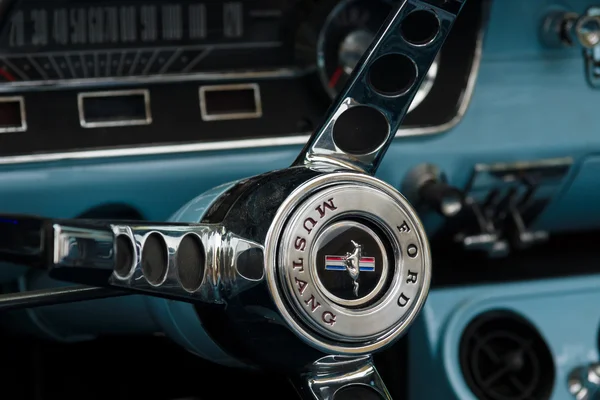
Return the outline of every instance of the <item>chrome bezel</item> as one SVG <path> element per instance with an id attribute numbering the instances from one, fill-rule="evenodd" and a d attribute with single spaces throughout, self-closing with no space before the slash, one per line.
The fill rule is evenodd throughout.
<path id="1" fill-rule="evenodd" d="M 415 212 L 402 195 L 389 185 L 368 175 L 346 172 L 337 172 L 316 177 L 297 188 L 286 200 L 279 209 L 267 234 L 265 245 L 265 261 L 267 282 L 275 305 L 292 331 L 304 341 L 322 351 L 335 354 L 364 354 L 371 353 L 390 344 L 405 332 L 417 316 L 427 296 L 431 272 L 431 257 L 428 242 L 422 225 Z M 402 258 L 399 253 L 396 259 L 400 264 L 391 286 L 381 300 L 370 308 L 355 311 L 343 308 L 332 301 L 318 298 L 322 305 L 317 316 L 328 310 L 344 313 L 341 320 L 337 320 L 335 325 L 330 327 L 305 311 L 301 302 L 290 290 L 293 285 L 293 274 L 286 274 L 281 261 L 290 258 L 289 252 L 280 252 L 294 232 L 292 220 L 302 215 L 302 211 L 322 200 L 333 192 L 348 189 L 363 190 L 387 203 L 387 208 L 397 215 L 392 220 L 405 217 L 410 226 L 413 237 L 421 248 L 420 264 L 421 278 L 415 288 L 411 302 L 402 313 L 392 307 L 398 307 L 396 297 L 401 293 L 408 292 L 406 285 L 402 283 L 407 264 L 407 257 Z M 354 214 L 365 207 L 364 201 L 359 208 L 354 204 L 347 209 Z M 356 326 L 369 325 L 367 321 L 384 320 L 372 326 Z M 368 212 L 372 216 L 381 215 L 381 210 Z M 373 218 L 380 226 L 383 218 Z M 387 226 L 394 226 L 387 222 L 383 222 Z M 395 239 L 402 243 L 404 239 Z"/>
<path id="2" fill-rule="evenodd" d="M 97 128 L 116 127 L 150 125 L 153 121 L 151 108 L 150 93 L 148 89 L 134 89 L 132 90 L 120 90 L 98 91 L 93 91 L 79 92 L 77 95 L 77 102 L 79 121 L 82 128 Z M 139 95 L 143 96 L 144 106 L 144 117 L 135 119 L 123 120 L 89 121 L 86 119 L 84 103 L 87 98 L 105 98 L 127 96 L 131 96 L 133 95 Z"/>

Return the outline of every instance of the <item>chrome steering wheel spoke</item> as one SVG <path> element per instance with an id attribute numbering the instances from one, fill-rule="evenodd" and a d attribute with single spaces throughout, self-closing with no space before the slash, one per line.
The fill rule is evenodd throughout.
<path id="1" fill-rule="evenodd" d="M 0 237 L 14 239 L 0 242 L 0 260 L 47 270 L 51 277 L 59 280 L 99 287 L 110 287 L 190 302 L 223 303 L 226 296 L 232 296 L 255 285 L 263 279 L 262 246 L 227 232 L 224 227 L 214 224 L 151 223 L 136 221 L 60 220 L 25 216 L 1 215 L 0 220 Z"/>
<path id="2" fill-rule="evenodd" d="M 318 360 L 307 368 L 292 381 L 301 397 L 306 399 L 327 400 L 348 400 L 352 399 L 371 400 L 391 400 L 391 396 L 373 363 L 372 356 L 351 357 L 345 356 L 327 356 Z"/>
<path id="3" fill-rule="evenodd" d="M 318 169 L 347 168 L 374 174 L 406 115 L 412 102 L 448 35 L 463 5 L 465 0 L 403 0 L 391 13 L 350 77 L 347 84 L 329 110 L 326 119 L 314 133 L 294 164 L 303 165 Z"/>

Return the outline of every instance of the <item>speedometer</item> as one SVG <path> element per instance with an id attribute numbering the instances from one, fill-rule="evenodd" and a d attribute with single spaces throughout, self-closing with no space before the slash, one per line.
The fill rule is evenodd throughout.
<path id="1" fill-rule="evenodd" d="M 201 1 L 82 1 L 14 0 L 4 19 L 5 23 L 0 32 L 0 80 L 5 83 L 0 88 L 6 90 L 15 86 L 66 83 L 84 80 L 129 80 L 133 77 L 153 79 L 191 74 L 248 70 L 271 71 L 289 67 L 292 62 L 286 24 L 287 11 L 293 7 L 293 2 L 266 0 L 234 1 L 209 0 Z"/>
<path id="2" fill-rule="evenodd" d="M 367 49 L 393 7 L 393 0 L 342 0 L 331 8 L 324 6 L 316 9 L 312 19 L 307 22 L 300 30 L 297 39 L 297 57 L 307 63 L 312 59 L 316 60 L 319 77 L 322 87 L 332 100 L 345 86 L 354 68 Z M 419 105 L 429 93 L 432 87 L 438 71 L 439 56 L 429 70 L 409 109 L 410 112 Z"/>

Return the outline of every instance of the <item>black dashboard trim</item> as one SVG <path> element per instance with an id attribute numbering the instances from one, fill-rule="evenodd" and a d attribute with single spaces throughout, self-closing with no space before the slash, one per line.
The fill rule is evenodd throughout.
<path id="1" fill-rule="evenodd" d="M 256 138 L 226 141 L 147 146 L 60 152 L 10 156 L 0 157 L 0 166 L 5 165 L 38 163 L 88 159 L 97 159 L 144 156 L 182 154 L 209 151 L 261 148 L 265 149 L 282 146 L 301 145 L 305 144 L 311 133 L 301 133 L 299 134 L 275 138 Z M 478 76 L 482 55 L 483 44 L 492 0 L 485 0 L 481 6 L 481 12 L 473 58 L 468 78 L 454 117 L 445 123 L 436 126 L 403 128 L 398 130 L 396 138 L 403 138 L 438 134 L 452 130 L 462 119 L 470 103 Z"/>

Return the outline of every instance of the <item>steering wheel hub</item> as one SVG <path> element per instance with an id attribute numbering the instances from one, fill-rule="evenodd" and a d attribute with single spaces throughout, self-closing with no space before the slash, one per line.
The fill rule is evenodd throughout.
<path id="1" fill-rule="evenodd" d="M 272 295 L 279 310 L 300 337 L 324 351 L 339 353 L 369 353 L 385 345 L 404 332 L 420 309 L 424 301 L 429 287 L 431 260 L 426 236 L 420 222 L 411 206 L 394 188 L 370 176 L 344 172 L 322 175 L 297 188 L 281 206 L 268 234 L 265 249 L 267 274 Z"/>

